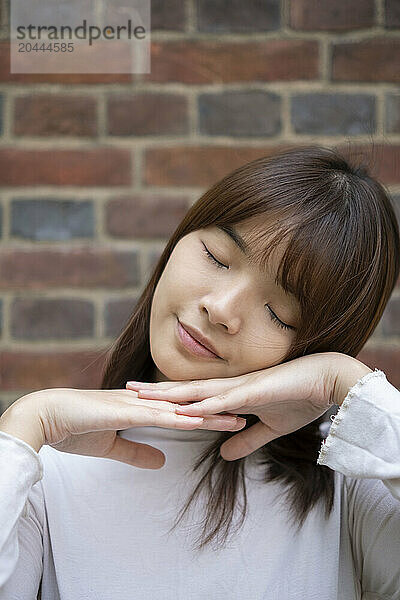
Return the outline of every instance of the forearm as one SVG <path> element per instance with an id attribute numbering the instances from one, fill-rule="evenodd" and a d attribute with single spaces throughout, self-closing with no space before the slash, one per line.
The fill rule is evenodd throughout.
<path id="1" fill-rule="evenodd" d="M 18 438 L 29 444 L 37 453 L 44 444 L 44 435 L 39 418 L 34 410 L 27 400 L 28 394 L 15 402 L 0 416 L 0 430 L 8 434 Z"/>
<path id="2" fill-rule="evenodd" d="M 356 384 L 358 380 L 368 373 L 373 371 L 369 367 L 357 359 L 344 354 L 337 353 L 331 365 L 332 372 L 333 392 L 334 403 L 341 406 L 351 387 Z"/>

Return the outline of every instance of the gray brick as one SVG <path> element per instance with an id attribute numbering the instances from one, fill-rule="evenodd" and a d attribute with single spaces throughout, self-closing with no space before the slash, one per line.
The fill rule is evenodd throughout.
<path id="1" fill-rule="evenodd" d="M 185 2 L 181 0 L 168 0 L 168 3 L 164 0 L 151 0 L 151 31 L 160 30 L 177 30 L 181 31 L 185 29 Z"/>
<path id="2" fill-rule="evenodd" d="M 201 134 L 212 135 L 249 136 L 272 136 L 278 134 L 281 128 L 280 106 L 281 102 L 279 95 L 262 91 L 229 91 L 216 94 L 210 93 L 200 94 L 198 99 L 199 113 L 199 126 Z"/>
<path id="3" fill-rule="evenodd" d="M 375 99 L 374 95 L 356 94 L 309 93 L 291 96 L 291 119 L 294 132 L 302 134 L 353 134 L 367 134 L 374 133 L 376 129 L 375 114 Z"/>
<path id="4" fill-rule="evenodd" d="M 391 196 L 393 203 L 396 216 L 398 221 L 399 227 L 400 229 L 400 194 L 392 194 Z"/>
<path id="5" fill-rule="evenodd" d="M 111 299 L 105 303 L 104 318 L 105 322 L 104 325 L 105 335 L 108 337 L 117 337 L 122 331 L 135 308 L 138 298 L 135 297 L 127 299 Z"/>
<path id="6" fill-rule="evenodd" d="M 400 4 L 399 0 L 385 0 L 385 28 L 400 28 Z"/>
<path id="7" fill-rule="evenodd" d="M 391 297 L 384 311 L 381 321 L 383 334 L 386 336 L 400 336 L 400 297 Z"/>
<path id="8" fill-rule="evenodd" d="M 66 240 L 76 238 L 91 238 L 94 234 L 94 212 L 92 202 L 88 201 L 77 202 L 70 200 L 36 199 L 13 199 L 11 206 L 11 235 L 36 240 Z"/>
<path id="9" fill-rule="evenodd" d="M 15 298 L 12 303 L 11 310 L 11 334 L 14 338 L 28 340 L 59 339 L 76 339 L 94 336 L 94 308 L 92 302 L 86 300 L 57 298 L 53 299 L 19 298 Z"/>
<path id="10" fill-rule="evenodd" d="M 0 94 L 0 135 L 4 134 L 3 133 L 3 95 Z"/>
<path id="11" fill-rule="evenodd" d="M 147 258 L 147 265 L 144 274 L 144 279 L 148 279 L 152 276 L 153 272 L 157 265 L 162 253 L 160 250 L 155 250 L 153 249 L 148 253 Z"/>
<path id="12" fill-rule="evenodd" d="M 280 28 L 280 0 L 221 0 L 217 1 L 213 0 L 197 0 L 197 26 L 199 31 L 210 32 L 250 32 L 276 30 Z"/>
<path id="13" fill-rule="evenodd" d="M 385 128 L 388 133 L 400 133 L 400 93 L 395 94 L 386 94 L 385 111 Z"/>

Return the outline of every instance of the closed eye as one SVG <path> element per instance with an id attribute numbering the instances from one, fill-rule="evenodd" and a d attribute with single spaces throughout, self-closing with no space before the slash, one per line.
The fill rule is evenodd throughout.
<path id="1" fill-rule="evenodd" d="M 285 330 L 295 330 L 295 327 L 289 325 L 280 320 L 279 318 L 269 306 L 267 303 L 266 306 L 268 310 L 268 313 L 272 321 L 279 327 Z M 216 259 L 213 255 L 208 249 L 202 241 L 203 249 L 209 260 L 213 262 L 217 268 L 225 268 L 229 269 L 229 266 L 225 265 Z"/>
<path id="2" fill-rule="evenodd" d="M 287 324 L 280 320 L 277 316 L 272 310 L 267 303 L 266 306 L 267 307 L 272 321 L 276 323 L 278 327 L 288 330 L 292 329 L 292 330 L 296 329 L 294 327 Z"/>
<path id="3" fill-rule="evenodd" d="M 204 253 L 205 252 L 209 259 L 215 263 L 218 268 L 224 268 L 224 267 L 229 269 L 229 267 L 218 261 L 211 253 L 205 245 L 203 242 Z"/>

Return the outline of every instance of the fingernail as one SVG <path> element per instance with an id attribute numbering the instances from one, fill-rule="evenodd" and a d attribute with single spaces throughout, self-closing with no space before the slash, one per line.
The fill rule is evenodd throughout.
<path id="1" fill-rule="evenodd" d="M 136 387 L 141 386 L 141 387 L 145 387 L 153 385 L 153 383 L 149 383 L 134 381 L 129 381 L 125 384 L 127 385 Z"/>
<path id="2" fill-rule="evenodd" d="M 222 420 L 225 422 L 233 424 L 237 424 L 238 423 L 238 419 L 235 417 L 221 417 L 221 421 Z"/>
<path id="3" fill-rule="evenodd" d="M 226 418 L 214 416 L 214 417 L 210 416 L 209 419 L 210 420 L 210 424 L 218 426 L 222 426 L 231 427 L 237 426 L 237 422 L 236 418 Z"/>
<path id="4" fill-rule="evenodd" d="M 182 416 L 182 419 L 181 417 L 180 422 L 186 423 L 201 424 L 203 423 L 204 419 L 203 417 L 188 417 Z"/>

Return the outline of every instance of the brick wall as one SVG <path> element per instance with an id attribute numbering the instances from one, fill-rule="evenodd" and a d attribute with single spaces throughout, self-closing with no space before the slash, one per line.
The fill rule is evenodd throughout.
<path id="1" fill-rule="evenodd" d="M 314 143 L 351 145 L 366 154 L 374 143 L 373 173 L 388 187 L 400 209 L 400 3 L 396 0 L 299 0 L 293 1 L 263 0 L 186 0 L 152 0 L 152 73 L 143 75 L 38 75 L 10 74 L 7 35 L 7 1 L 1 5 L 0 85 L 0 410 L 33 389 L 56 387 L 97 388 L 105 351 L 118 335 L 167 240 L 193 201 L 211 184 L 240 164 L 287 146 Z M 397 286 L 376 332 L 358 357 L 370 366 L 382 368 L 392 382 L 400 388 L 400 286 Z"/>

